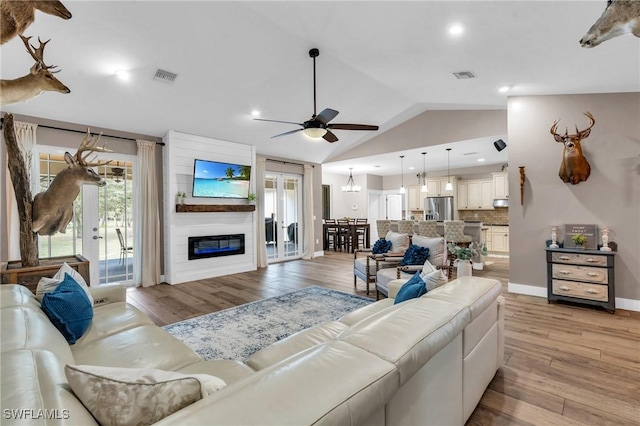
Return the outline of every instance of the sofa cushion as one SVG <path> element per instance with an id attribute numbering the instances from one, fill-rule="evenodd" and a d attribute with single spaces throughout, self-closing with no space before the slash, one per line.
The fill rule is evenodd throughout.
<path id="1" fill-rule="evenodd" d="M 152 424 L 202 398 L 214 393 L 226 386 L 226 383 L 217 377 L 205 375 L 186 375 L 179 373 L 148 368 L 140 369 L 80 365 L 76 366 L 67 365 L 64 370 L 70 387 L 83 404 L 101 424 L 122 425 Z"/>
<path id="2" fill-rule="evenodd" d="M 412 244 L 429 249 L 429 258 L 428 258 L 432 265 L 440 266 L 444 266 L 446 262 L 447 256 L 445 241 L 443 237 L 434 238 L 426 237 L 414 234 L 412 238 Z"/>
<path id="3" fill-rule="evenodd" d="M 409 235 L 405 233 L 398 233 L 393 231 L 389 231 L 384 239 L 391 241 L 392 245 L 390 249 L 391 252 L 396 253 L 404 252 L 409 247 L 410 243 Z"/>
<path id="4" fill-rule="evenodd" d="M 247 360 L 247 364 L 255 370 L 263 369 L 304 350 L 333 339 L 340 333 L 349 327 L 343 323 L 338 321 L 332 321 L 327 323 L 306 329 L 289 336 L 262 349 L 251 355 Z"/>
<path id="5" fill-rule="evenodd" d="M 342 317 L 338 319 L 338 321 L 348 326 L 350 326 L 354 324 L 362 321 L 381 311 L 393 306 L 393 300 L 387 299 L 383 299 L 371 304 L 362 307 L 356 310 L 346 314 Z"/>
<path id="6" fill-rule="evenodd" d="M 372 253 L 375 254 L 382 254 L 386 253 L 391 249 L 392 243 L 392 242 L 383 238 L 381 238 L 375 242 L 372 249 Z"/>
<path id="7" fill-rule="evenodd" d="M 400 263 L 400 266 L 411 265 L 421 265 L 428 259 L 429 255 L 429 247 L 423 247 L 411 244 L 405 253 Z"/>
<path id="8" fill-rule="evenodd" d="M 218 377 L 224 381 L 228 385 L 230 385 L 248 377 L 255 373 L 255 371 L 244 363 L 236 360 L 211 360 L 207 361 L 200 361 L 187 366 L 178 370 L 178 372 L 186 374 L 205 374 Z"/>
<path id="9" fill-rule="evenodd" d="M 153 325 L 153 323 L 147 316 L 134 306 L 123 302 L 116 302 L 103 305 L 96 304 L 94 308 L 94 317 L 88 330 L 81 338 L 77 340 L 75 346 L 85 345 L 114 334 L 142 325 Z"/>
<path id="10" fill-rule="evenodd" d="M 84 289 L 66 272 L 63 281 L 58 285 L 54 291 L 44 295 L 41 305 L 42 309 L 54 325 L 63 335 L 70 344 L 74 344 L 88 329 L 93 317 L 93 311 L 92 304 Z"/>
<path id="11" fill-rule="evenodd" d="M 40 310 L 40 303 L 26 287 L 15 284 L 6 284 L 4 285 L 0 285 L 0 308 L 15 306 L 26 306 Z"/>
<path id="12" fill-rule="evenodd" d="M 364 280 L 366 276 L 371 277 L 375 277 L 376 271 L 379 269 L 383 269 L 392 267 L 395 269 L 397 262 L 387 262 L 380 260 L 377 261 L 367 256 L 368 257 L 359 257 L 354 260 L 354 273 L 359 276 Z M 367 273 L 367 260 L 369 263 L 369 268 Z"/>
<path id="13" fill-rule="evenodd" d="M 420 274 L 414 274 L 400 289 L 397 293 L 395 297 L 394 304 L 398 304 L 406 301 L 412 299 L 419 297 L 427 293 L 427 288 L 425 282 L 421 279 Z"/>

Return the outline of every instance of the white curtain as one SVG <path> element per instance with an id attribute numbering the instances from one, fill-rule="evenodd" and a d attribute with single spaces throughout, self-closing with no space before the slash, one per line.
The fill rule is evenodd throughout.
<path id="1" fill-rule="evenodd" d="M 255 185 L 256 191 L 256 210 L 255 214 L 257 218 L 256 223 L 257 262 L 257 267 L 262 268 L 267 267 L 268 263 L 266 249 L 266 236 L 264 212 L 265 194 L 264 187 L 265 183 L 266 163 L 266 158 L 262 157 L 257 157 L 256 162 Z"/>
<path id="2" fill-rule="evenodd" d="M 313 207 L 313 165 L 304 165 L 303 188 L 303 227 L 304 231 L 303 244 L 303 259 L 314 259 L 314 223 L 313 216 L 314 212 Z"/>
<path id="3" fill-rule="evenodd" d="M 35 196 L 39 187 L 34 169 L 37 165 L 36 150 L 36 136 L 37 124 L 15 121 L 14 125 L 17 142 L 22 152 L 26 168 L 30 178 L 32 195 Z M 17 203 L 8 167 L 6 172 L 6 195 L 8 250 L 8 260 L 20 260 L 20 219 L 18 213 Z M 8 158 L 7 165 L 12 161 Z"/>
<path id="4" fill-rule="evenodd" d="M 159 198 L 157 180 L 156 151 L 156 143 L 148 141 L 137 140 L 139 169 L 137 186 L 138 192 L 137 200 L 138 206 L 136 214 L 138 218 L 135 235 L 134 246 L 134 254 L 136 275 L 135 279 L 136 285 L 147 287 L 160 283 L 161 257 L 159 207 Z"/>

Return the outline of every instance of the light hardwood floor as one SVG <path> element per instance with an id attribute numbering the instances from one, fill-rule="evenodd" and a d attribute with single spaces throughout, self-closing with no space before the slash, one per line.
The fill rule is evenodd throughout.
<path id="1" fill-rule="evenodd" d="M 495 278 L 502 282 L 506 300 L 505 331 L 506 335 L 504 363 L 495 376 L 467 424 L 479 425 L 640 425 L 640 313 L 618 310 L 615 315 L 597 309 L 559 304 L 548 304 L 546 299 L 507 293 L 506 288 L 509 272 L 508 259 L 488 258 L 495 263 L 480 271 L 473 271 L 474 275 Z M 301 260 L 271 265 L 266 269 L 172 286 L 166 285 L 128 290 L 128 300 L 149 315 L 157 325 L 163 325 L 314 285 L 365 295 L 364 284 L 359 279 L 357 290 L 353 288 L 352 255 L 328 251 L 326 255 L 309 261 Z M 375 298 L 375 290 L 370 297 Z"/>

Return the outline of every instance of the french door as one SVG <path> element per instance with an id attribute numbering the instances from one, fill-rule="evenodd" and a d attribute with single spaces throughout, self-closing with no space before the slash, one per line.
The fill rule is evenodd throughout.
<path id="1" fill-rule="evenodd" d="M 267 256 L 269 263 L 301 258 L 303 246 L 302 238 L 303 234 L 302 223 L 302 175 L 267 172 L 265 176 L 265 209 L 264 213 L 267 251 Z"/>
<path id="2" fill-rule="evenodd" d="M 116 154 L 109 154 L 108 158 L 101 157 L 100 160 L 113 160 L 108 164 L 93 169 L 108 183 L 103 187 L 84 185 L 74 203 L 73 218 L 63 233 L 58 233 L 51 236 L 39 236 L 38 241 L 40 258 L 77 255 L 81 255 L 90 261 L 91 285 L 96 285 L 116 282 L 130 284 L 134 282 L 134 254 L 133 249 L 134 215 L 134 170 L 135 156 Z M 67 167 L 62 150 L 46 146 L 39 146 L 39 187 L 35 193 L 46 190 L 58 172 Z"/>

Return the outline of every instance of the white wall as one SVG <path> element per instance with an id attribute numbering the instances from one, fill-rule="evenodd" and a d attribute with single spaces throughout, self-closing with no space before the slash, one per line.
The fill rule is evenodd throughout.
<path id="1" fill-rule="evenodd" d="M 186 204 L 245 204 L 246 200 L 240 200 L 213 198 L 191 198 L 194 158 L 252 166 L 251 192 L 255 192 L 255 150 L 253 146 L 185 134 L 170 130 L 165 136 L 164 164 L 165 246 L 165 282 L 173 284 L 248 271 L 256 269 L 256 212 L 248 212 L 175 213 L 175 196 L 178 191 L 187 193 Z M 245 234 L 245 254 L 193 260 L 188 260 L 188 237 L 226 234 Z"/>
<path id="2" fill-rule="evenodd" d="M 368 215 L 368 209 L 367 186 L 366 175 L 353 175 L 354 180 L 357 185 L 361 186 L 361 191 L 356 193 L 342 192 L 341 187 L 346 185 L 349 177 L 348 175 L 343 175 L 324 173 L 322 175 L 322 184 L 326 185 L 330 185 L 331 201 L 331 218 L 338 218 L 348 217 L 359 218 L 366 218 Z"/>

